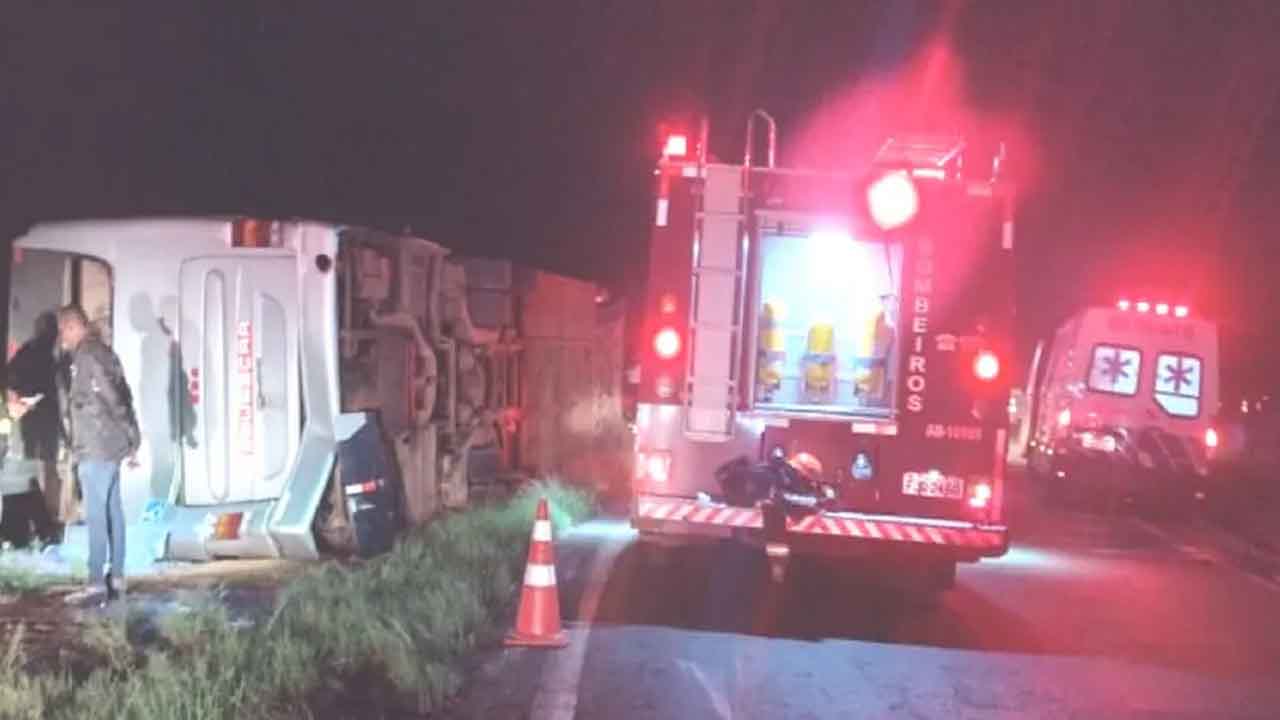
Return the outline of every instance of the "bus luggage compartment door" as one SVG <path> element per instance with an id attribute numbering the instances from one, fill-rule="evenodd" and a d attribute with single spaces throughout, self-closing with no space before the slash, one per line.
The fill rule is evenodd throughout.
<path id="1" fill-rule="evenodd" d="M 185 262 L 181 269 L 180 362 L 194 410 L 182 427 L 184 505 L 208 505 L 272 499 L 280 497 L 293 456 L 297 453 L 301 427 L 298 348 L 297 272 L 292 257 L 256 257 L 200 258 Z"/>

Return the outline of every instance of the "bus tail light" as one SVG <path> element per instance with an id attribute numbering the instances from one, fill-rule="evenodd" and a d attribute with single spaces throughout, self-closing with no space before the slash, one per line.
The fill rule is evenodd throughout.
<path id="1" fill-rule="evenodd" d="M 283 239 L 280 227 L 277 223 L 269 221 L 250 218 L 238 218 L 232 223 L 230 243 L 232 248 L 278 248 L 283 246 Z"/>

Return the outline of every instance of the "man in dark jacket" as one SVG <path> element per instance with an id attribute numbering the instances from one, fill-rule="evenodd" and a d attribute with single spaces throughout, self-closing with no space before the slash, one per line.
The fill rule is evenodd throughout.
<path id="1" fill-rule="evenodd" d="M 69 432 L 72 457 L 76 463 L 83 496 L 85 517 L 89 532 L 89 587 L 72 600 L 89 599 L 105 591 L 108 600 L 115 599 L 124 588 L 125 551 L 125 527 L 120 488 L 120 467 L 123 460 L 133 458 L 139 448 L 140 436 L 132 404 L 131 394 L 118 358 L 91 330 L 85 313 L 78 306 L 66 306 L 58 314 L 59 338 L 62 349 L 70 355 L 70 375 L 65 413 Z"/>

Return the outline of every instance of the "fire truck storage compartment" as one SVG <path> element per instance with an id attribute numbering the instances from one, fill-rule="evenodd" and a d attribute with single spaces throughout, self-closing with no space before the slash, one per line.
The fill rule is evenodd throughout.
<path id="1" fill-rule="evenodd" d="M 892 412 L 895 394 L 898 345 L 896 322 L 899 312 L 902 245 L 856 237 L 842 231 L 819 231 L 806 235 L 761 231 L 759 239 L 755 303 L 756 351 L 753 401 L 757 410 L 849 416 L 887 416 Z"/>

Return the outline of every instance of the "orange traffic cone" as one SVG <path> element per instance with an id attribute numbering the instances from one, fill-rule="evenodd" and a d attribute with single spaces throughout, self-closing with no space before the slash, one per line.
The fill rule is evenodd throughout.
<path id="1" fill-rule="evenodd" d="M 506 646 L 563 647 L 568 644 L 568 639 L 560 624 L 560 613 L 556 583 L 551 523 L 549 517 L 547 500 L 543 497 L 539 501 L 532 533 L 520 605 L 515 628 L 506 638 Z"/>

